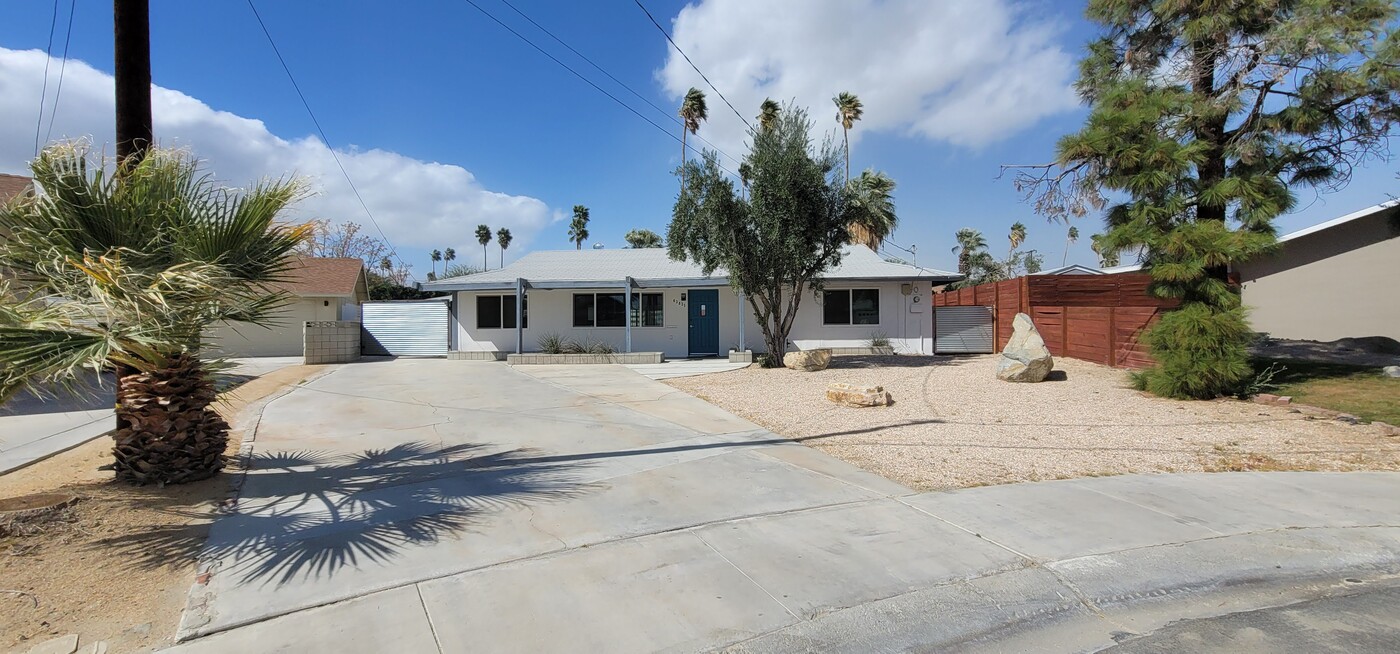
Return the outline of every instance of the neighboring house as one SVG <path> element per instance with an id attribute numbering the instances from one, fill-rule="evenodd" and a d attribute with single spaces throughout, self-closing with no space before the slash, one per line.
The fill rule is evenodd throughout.
<path id="1" fill-rule="evenodd" d="M 1031 274 L 1038 275 L 1101 275 L 1106 273 L 1102 270 L 1078 264 L 1073 264 L 1039 272 Z"/>
<path id="2" fill-rule="evenodd" d="M 452 342 L 456 351 L 536 352 L 539 338 L 550 333 L 584 343 L 605 342 L 621 352 L 661 351 L 669 358 L 725 355 L 731 348 L 764 351 L 763 337 L 748 301 L 732 291 L 723 269 L 706 278 L 696 263 L 672 261 L 664 249 L 542 251 L 531 253 L 502 269 L 419 284 L 422 290 L 454 292 Z M 849 247 L 840 265 L 825 275 L 825 292 L 803 297 L 788 340 L 799 349 L 866 346 L 873 335 L 886 335 L 898 352 L 932 354 L 931 286 L 961 279 L 957 274 L 884 261 L 867 247 Z"/>
<path id="3" fill-rule="evenodd" d="M 1231 266 L 1243 285 L 1243 303 L 1250 311 L 1249 319 L 1253 329 L 1279 338 L 1329 341 L 1349 337 L 1384 336 L 1400 340 L 1400 206 L 1400 201 L 1391 201 L 1282 236 L 1277 252 Z"/>
<path id="4" fill-rule="evenodd" d="M 303 323 L 310 321 L 360 320 L 360 304 L 368 300 L 368 282 L 362 261 L 356 258 L 321 258 L 299 257 L 287 280 L 274 286 L 291 294 L 293 298 L 268 327 L 238 323 L 228 324 L 213 328 L 207 336 L 213 343 L 213 349 L 223 356 L 242 357 L 273 356 L 299 356 L 303 354 Z"/>
<path id="5" fill-rule="evenodd" d="M 16 175 L 0 173 L 0 204 L 4 204 L 13 198 L 21 195 L 33 193 L 34 189 L 32 179 L 28 177 Z"/>

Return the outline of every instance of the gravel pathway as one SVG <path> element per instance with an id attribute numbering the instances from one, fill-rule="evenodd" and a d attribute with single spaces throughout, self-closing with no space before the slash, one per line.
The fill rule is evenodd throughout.
<path id="1" fill-rule="evenodd" d="M 1230 400 L 1191 403 L 1146 396 L 1128 386 L 1126 372 L 1074 359 L 1058 359 L 1051 379 L 1038 384 L 1012 384 L 995 379 L 996 355 L 969 357 L 836 357 L 828 370 L 812 373 L 756 367 L 664 382 L 787 436 L 916 489 L 927 490 L 1076 477 L 1145 472 L 1188 472 L 1234 470 L 1400 470 L 1400 440 L 1380 427 L 1313 418 L 1290 409 Z M 892 407 L 843 408 L 824 399 L 829 382 L 885 386 L 896 402 Z"/>

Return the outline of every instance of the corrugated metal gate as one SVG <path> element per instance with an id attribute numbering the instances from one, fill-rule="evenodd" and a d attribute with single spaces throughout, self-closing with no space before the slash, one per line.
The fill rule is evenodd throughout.
<path id="1" fill-rule="evenodd" d="M 958 307 L 935 307 L 935 353 L 947 354 L 994 353 L 995 347 L 992 306 L 960 306 Z"/>
<path id="2" fill-rule="evenodd" d="M 368 302 L 361 305 L 362 347 L 364 354 L 372 355 L 417 356 L 441 356 L 446 354 L 449 348 L 449 304 L 444 301 L 397 301 L 393 302 Z"/>

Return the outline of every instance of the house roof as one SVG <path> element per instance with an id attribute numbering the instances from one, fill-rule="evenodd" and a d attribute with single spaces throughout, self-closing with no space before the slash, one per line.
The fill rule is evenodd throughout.
<path id="1" fill-rule="evenodd" d="M 691 261 L 673 261 L 662 248 L 637 249 L 537 251 L 529 254 L 501 269 L 429 282 L 419 283 L 419 289 L 440 291 L 513 289 L 518 278 L 535 288 L 582 288 L 623 285 L 630 276 L 636 287 L 699 286 L 720 286 L 729 284 L 725 270 L 718 270 L 707 278 L 698 264 Z M 962 279 L 959 274 L 884 261 L 870 248 L 856 246 L 845 248 L 841 264 L 823 276 L 828 280 L 878 281 L 923 280 L 941 283 Z"/>
<path id="2" fill-rule="evenodd" d="M 7 202 L 12 198 L 18 196 L 27 191 L 32 189 L 32 179 L 28 177 L 16 175 L 0 173 L 0 204 Z"/>
<path id="3" fill-rule="evenodd" d="M 1080 274 L 1099 275 L 1106 274 L 1102 270 L 1078 264 L 1073 264 L 1048 270 L 1044 270 L 1032 274 L 1037 275 L 1051 275 Z"/>
<path id="4" fill-rule="evenodd" d="M 347 297 L 357 295 L 357 286 L 363 275 L 363 262 L 357 258 L 327 258 L 297 257 L 295 266 L 289 271 L 287 280 L 274 285 L 279 288 L 299 296 L 324 296 Z"/>

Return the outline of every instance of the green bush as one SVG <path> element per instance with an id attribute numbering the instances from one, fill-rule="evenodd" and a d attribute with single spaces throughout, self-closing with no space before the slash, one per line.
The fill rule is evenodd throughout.
<path id="1" fill-rule="evenodd" d="M 872 348 L 887 348 L 891 347 L 891 342 L 887 334 L 883 332 L 878 331 L 872 332 L 867 345 Z"/>
<path id="2" fill-rule="evenodd" d="M 1145 338 L 1157 365 L 1132 376 L 1137 388 L 1162 396 L 1184 399 L 1210 399 L 1223 395 L 1238 395 L 1252 376 L 1248 347 L 1251 332 L 1242 308 L 1222 309 L 1215 305 L 1201 302 L 1183 304 L 1179 309 L 1165 313 L 1157 325 L 1148 331 Z"/>
<path id="3" fill-rule="evenodd" d="M 542 353 L 549 354 L 560 354 L 565 353 L 565 347 L 568 341 L 556 333 L 547 333 L 542 335 L 537 339 L 537 343 Z"/>

